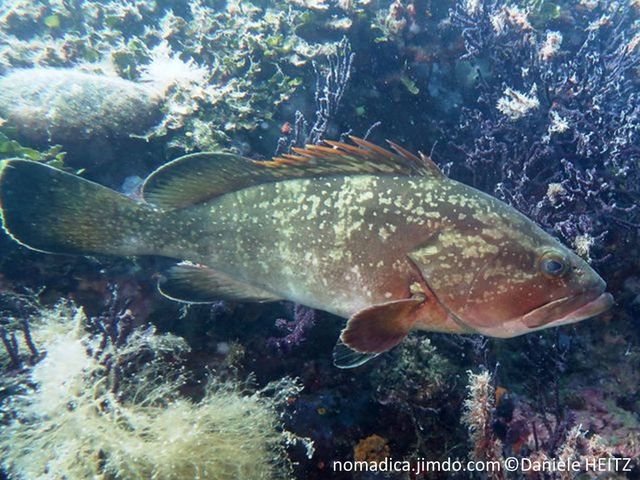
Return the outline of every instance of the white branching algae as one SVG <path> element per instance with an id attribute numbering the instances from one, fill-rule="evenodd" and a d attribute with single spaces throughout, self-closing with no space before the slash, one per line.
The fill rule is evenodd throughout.
<path id="1" fill-rule="evenodd" d="M 492 411 L 495 406 L 495 394 L 491 375 L 486 370 L 476 374 L 469 371 L 468 395 L 464 403 L 462 422 L 468 429 L 473 446 L 472 458 L 479 460 L 492 460 L 500 458 L 502 445 L 499 439 L 495 437 L 492 431 Z"/>
<path id="2" fill-rule="evenodd" d="M 8 398 L 2 406 L 0 446 L 3 467 L 16 479 L 93 479 L 97 478 L 150 479 L 263 479 L 290 478 L 290 466 L 285 453 L 286 444 L 302 439 L 282 429 L 279 407 L 300 389 L 292 380 L 283 380 L 253 394 L 236 382 L 210 381 L 201 400 L 197 402 L 185 398 L 178 391 L 186 379 L 179 361 L 189 348 L 181 338 L 170 335 L 159 335 L 152 329 L 133 329 L 124 341 L 110 339 L 103 334 L 90 334 L 84 313 L 73 305 L 63 303 L 54 309 L 41 311 L 39 319 L 31 326 L 32 336 L 46 355 L 25 373 L 20 393 Z"/>
<path id="3" fill-rule="evenodd" d="M 557 54 L 560 49 L 563 38 L 562 33 L 555 31 L 548 31 L 546 35 L 545 39 L 539 50 L 539 57 L 544 61 L 550 61 Z"/>
<path id="4" fill-rule="evenodd" d="M 521 118 L 527 115 L 532 110 L 539 108 L 539 101 L 536 95 L 537 91 L 535 83 L 528 94 L 517 91 L 507 87 L 504 92 L 504 96 L 497 101 L 497 109 L 504 115 L 513 120 Z"/>

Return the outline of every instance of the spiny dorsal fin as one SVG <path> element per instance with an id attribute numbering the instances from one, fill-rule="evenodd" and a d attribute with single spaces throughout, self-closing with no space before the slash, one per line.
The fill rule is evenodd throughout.
<path id="1" fill-rule="evenodd" d="M 282 300 L 271 293 L 256 287 L 240 282 L 229 277 L 208 267 L 187 262 L 183 262 L 172 267 L 166 274 L 166 280 L 158 286 L 160 293 L 173 300 L 189 303 L 210 303 L 221 300 L 252 302 L 268 302 Z"/>
<path id="2" fill-rule="evenodd" d="M 437 177 L 445 177 L 445 176 L 437 164 L 430 157 L 426 155 L 419 151 L 419 157 L 413 154 L 407 150 L 391 141 L 387 140 L 387 141 L 393 150 L 403 157 L 408 159 L 413 162 L 418 162 L 422 164 L 429 172 L 431 174 Z"/>
<path id="3" fill-rule="evenodd" d="M 350 139 L 355 145 L 335 141 L 325 140 L 326 145 L 308 145 L 304 148 L 292 148 L 294 154 L 288 154 L 277 157 L 270 164 L 275 167 L 282 165 L 293 166 L 304 165 L 307 172 L 323 171 L 327 170 L 331 173 L 390 174 L 413 176 L 437 175 L 443 176 L 438 167 L 427 157 L 418 157 L 392 142 L 388 142 L 393 151 L 387 150 L 368 141 L 351 135 Z"/>
<path id="4" fill-rule="evenodd" d="M 204 202 L 223 194 L 259 184 L 291 179 L 332 175 L 389 174 L 408 176 L 443 176 L 436 164 L 423 155 L 419 157 L 389 141 L 392 151 L 384 149 L 368 141 L 355 137 L 350 137 L 354 145 L 325 140 L 325 145 L 309 145 L 304 148 L 293 148 L 293 154 L 285 154 L 268 161 L 255 161 L 238 155 L 216 152 L 191 154 L 177 159 L 159 168 L 148 177 L 143 187 L 143 197 L 150 203 L 162 209 L 176 209 Z"/>

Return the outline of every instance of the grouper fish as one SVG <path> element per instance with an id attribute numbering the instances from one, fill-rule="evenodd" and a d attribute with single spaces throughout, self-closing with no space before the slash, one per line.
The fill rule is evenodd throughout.
<path id="1" fill-rule="evenodd" d="M 269 161 L 256 161 L 229 153 L 212 152 L 192 154 L 173 160 L 153 172 L 143 184 L 143 201 L 135 201 L 105 187 L 41 163 L 11 158 L 0 163 L 0 202 L 4 230 L 19 243 L 42 252 L 67 254 L 158 255 L 182 261 L 169 271 L 160 289 L 168 297 L 185 302 L 289 300 L 348 318 L 333 355 L 337 367 L 354 367 L 398 344 L 414 329 L 460 334 L 475 333 L 496 337 L 511 337 L 549 327 L 572 323 L 601 313 L 613 304 L 612 296 L 605 292 L 606 283 L 585 261 L 510 206 L 482 192 L 446 177 L 426 155 L 416 156 L 390 141 L 390 151 L 353 136 L 351 144 L 329 141 L 299 149 Z"/>

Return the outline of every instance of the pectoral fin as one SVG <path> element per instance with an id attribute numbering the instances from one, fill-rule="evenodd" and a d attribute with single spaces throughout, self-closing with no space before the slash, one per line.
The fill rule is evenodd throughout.
<path id="1" fill-rule="evenodd" d="M 338 340 L 333 351 L 333 363 L 337 368 L 348 369 L 358 367 L 379 355 L 378 353 L 364 353 L 358 352 L 346 346 L 342 341 Z"/>
<path id="2" fill-rule="evenodd" d="M 353 359 L 340 362 L 344 365 L 338 365 L 337 358 L 348 359 L 344 351 L 338 355 L 334 353 L 336 365 L 345 368 L 361 365 L 370 358 L 390 349 L 400 343 L 410 331 L 416 319 L 416 314 L 424 300 L 423 298 L 410 298 L 372 306 L 362 310 L 353 315 L 348 321 L 340 336 L 340 342 L 353 351 L 354 354 L 360 354 L 357 359 Z"/>
<path id="3" fill-rule="evenodd" d="M 265 302 L 282 300 L 271 293 L 261 289 L 235 280 L 223 274 L 205 266 L 193 264 L 188 262 L 183 262 L 171 268 L 166 274 L 166 280 L 159 285 L 159 292 L 170 299 L 190 303 L 210 303 L 221 300 L 252 302 Z"/>

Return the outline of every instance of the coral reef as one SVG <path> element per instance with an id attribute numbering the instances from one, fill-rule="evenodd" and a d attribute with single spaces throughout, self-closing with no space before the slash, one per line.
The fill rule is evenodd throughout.
<path id="1" fill-rule="evenodd" d="M 9 374 L 0 377 L 0 389 L 13 383 L 16 377 L 26 365 L 31 365 L 41 357 L 41 353 L 35 344 L 27 318 L 35 308 L 32 298 L 34 292 L 29 292 L 22 295 L 6 291 L 5 287 L 0 292 L 0 341 L 4 348 L 0 348 L 0 365 L 4 367 Z"/>
<path id="2" fill-rule="evenodd" d="M 158 336 L 152 328 L 133 328 L 126 311 L 113 318 L 87 319 L 82 310 L 69 303 L 61 303 L 51 310 L 40 310 L 32 326 L 33 338 L 47 355 L 24 374 L 27 380 L 20 392 L 6 399 L 2 407 L 3 419 L 1 449 L 3 453 L 3 466 L 16 478 L 148 478 L 171 479 L 194 478 L 228 479 L 243 478 L 285 478 L 290 470 L 284 452 L 284 444 L 297 440 L 293 434 L 280 431 L 281 422 L 277 407 L 299 390 L 292 382 L 285 380 L 251 394 L 239 383 L 210 380 L 198 402 L 183 397 L 179 392 L 186 380 L 181 360 L 188 348 L 182 339 L 168 334 Z"/>
<path id="3" fill-rule="evenodd" d="M 477 374 L 469 372 L 468 396 L 464 403 L 464 410 L 461 421 L 467 426 L 473 447 L 473 458 L 480 460 L 496 460 L 502 458 L 502 444 L 493 431 L 493 410 L 495 406 L 495 388 L 492 383 L 491 375 L 486 370 Z"/>
<path id="4" fill-rule="evenodd" d="M 508 394 L 503 389 L 493 386 L 493 376 L 485 370 L 477 374 L 469 372 L 468 396 L 464 404 L 463 423 L 467 426 L 473 447 L 473 457 L 480 460 L 503 462 L 505 458 L 505 452 L 527 460 L 532 464 L 546 461 L 573 462 L 573 469 L 544 470 L 545 478 L 568 479 L 576 478 L 582 472 L 593 471 L 593 466 L 598 462 L 613 458 L 615 454 L 629 458 L 635 458 L 635 454 L 626 451 L 613 449 L 600 435 L 583 429 L 581 425 L 575 425 L 568 429 L 558 428 L 548 436 L 543 436 L 538 433 L 535 426 L 536 422 L 549 422 L 548 418 L 537 416 L 525 405 L 518 405 L 515 410 L 512 401 L 505 398 Z M 507 471 L 492 471 L 489 476 L 493 478 L 520 478 L 517 472 L 512 474 Z M 506 422 L 508 431 L 503 437 L 507 442 L 506 446 L 499 437 L 502 422 Z M 532 423 L 532 431 L 527 431 L 526 422 Z"/>
<path id="5" fill-rule="evenodd" d="M 352 67 L 355 55 L 347 38 L 343 37 L 338 45 L 335 53 L 327 57 L 327 65 L 320 65 L 316 62 L 312 62 L 316 75 L 316 85 L 314 97 L 316 109 L 314 123 L 310 126 L 304 114 L 298 110 L 295 114 L 293 128 L 289 127 L 280 132 L 284 134 L 278 141 L 278 145 L 275 154 L 285 153 L 290 151 L 293 147 L 303 147 L 308 144 L 319 144 L 329 131 L 331 121 L 335 121 L 335 117 L 340 107 L 342 99 L 347 89 L 352 72 Z"/>
<path id="6" fill-rule="evenodd" d="M 197 0 L 185 7 L 182 2 L 137 0 L 133 2 L 77 0 L 70 2 L 44 1 L 38 4 L 13 0 L 3 3 L 0 9 L 0 66 L 3 71 L 28 67 L 56 67 L 75 68 L 150 84 L 161 91 L 163 99 L 163 118 L 145 134 L 147 138 L 172 133 L 170 140 L 175 147 L 185 150 L 216 148 L 221 145 L 230 146 L 233 135 L 267 125 L 277 105 L 289 98 L 301 83 L 302 68 L 309 60 L 335 51 L 336 42 L 304 40 L 297 31 L 311 20 L 308 6 L 281 1 L 267 7 L 244 1 L 231 1 L 222 9 L 213 2 Z"/>
<path id="7" fill-rule="evenodd" d="M 437 409 L 451 392 L 452 380 L 454 369 L 448 360 L 438 353 L 435 347 L 427 337 L 414 336 L 407 339 L 393 351 L 389 357 L 382 360 L 371 374 L 371 381 L 375 387 L 377 400 L 384 404 L 390 404 L 400 407 L 416 409 Z"/>

